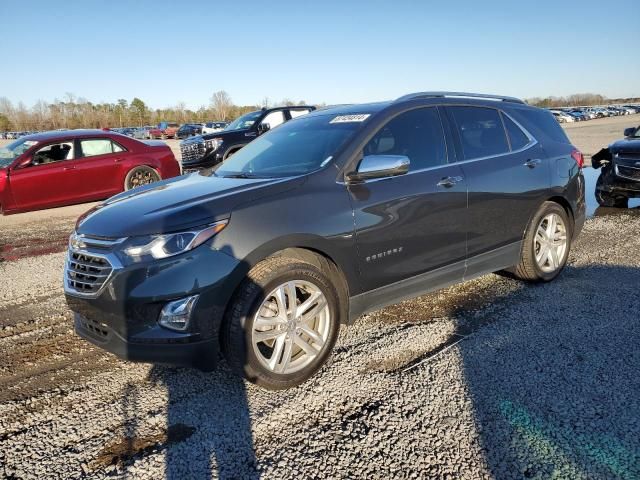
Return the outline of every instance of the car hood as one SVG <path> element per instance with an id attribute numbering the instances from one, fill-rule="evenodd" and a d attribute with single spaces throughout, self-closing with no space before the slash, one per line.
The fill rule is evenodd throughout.
<path id="1" fill-rule="evenodd" d="M 86 213 L 78 220 L 76 231 L 81 234 L 110 238 L 115 238 L 173 232 L 209 224 L 229 217 L 236 206 L 295 188 L 303 183 L 305 177 L 293 177 L 281 179 L 246 179 L 205 176 L 198 173 L 155 183 L 116 195 Z"/>
<path id="2" fill-rule="evenodd" d="M 612 152 L 636 152 L 640 153 L 640 138 L 627 137 L 612 143 L 609 147 Z"/>
<path id="3" fill-rule="evenodd" d="M 250 129 L 237 129 L 233 130 L 222 130 L 212 133 L 201 135 L 201 138 L 208 140 L 214 138 L 222 138 L 230 136 L 236 136 L 239 134 L 245 133 L 250 131 Z M 193 137 L 195 139 L 199 137 Z"/>

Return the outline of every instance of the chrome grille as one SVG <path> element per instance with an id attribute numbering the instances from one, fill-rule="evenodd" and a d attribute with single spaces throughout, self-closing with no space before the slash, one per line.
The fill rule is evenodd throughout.
<path id="1" fill-rule="evenodd" d="M 635 160 L 640 160 L 640 152 L 622 152 L 618 154 L 620 160 L 624 160 L 625 159 L 634 161 Z"/>
<path id="2" fill-rule="evenodd" d="M 205 147 L 204 143 L 200 141 L 195 142 L 181 143 L 181 155 L 183 163 L 189 163 L 197 161 L 205 155 Z"/>
<path id="3" fill-rule="evenodd" d="M 70 251 L 67 261 L 66 277 L 67 287 L 74 292 L 81 294 L 97 294 L 114 269 L 106 258 L 82 252 L 82 253 Z"/>
<path id="4" fill-rule="evenodd" d="M 625 178 L 640 181 L 640 168 L 631 167 L 619 165 L 616 165 L 618 175 Z"/>

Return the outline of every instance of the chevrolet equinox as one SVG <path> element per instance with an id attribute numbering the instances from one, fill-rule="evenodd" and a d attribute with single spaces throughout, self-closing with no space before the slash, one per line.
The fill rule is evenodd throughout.
<path id="1" fill-rule="evenodd" d="M 70 239 L 64 275 L 65 298 L 74 313 L 75 331 L 85 339 L 125 359 L 213 369 L 221 350 L 232 369 L 265 388 L 278 389 L 298 385 L 316 372 L 329 357 L 341 323 L 347 324 L 368 311 L 495 271 L 526 281 L 545 282 L 554 279 L 565 265 L 571 245 L 585 221 L 583 156 L 570 142 L 551 114 L 514 98 L 464 93 L 428 92 L 408 95 L 393 101 L 322 109 L 302 116 L 264 134 L 213 169 L 148 185 L 115 196 L 81 216 Z"/>

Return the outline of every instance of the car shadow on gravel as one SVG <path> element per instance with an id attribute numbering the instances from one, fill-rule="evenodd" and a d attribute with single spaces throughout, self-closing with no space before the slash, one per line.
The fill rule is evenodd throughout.
<path id="1" fill-rule="evenodd" d="M 252 479 L 259 477 L 253 443 L 250 414 L 244 380 L 227 369 L 225 365 L 221 365 L 213 372 L 201 372 L 194 369 L 176 368 L 156 365 L 151 369 L 148 381 L 165 386 L 168 399 L 166 413 L 167 432 L 165 445 L 165 478 L 169 480 L 222 478 L 227 479 L 235 478 Z"/>
<path id="2" fill-rule="evenodd" d="M 463 367 L 464 380 L 473 403 L 476 428 L 492 477 L 499 478 L 590 478 L 625 479 L 640 478 L 640 339 L 640 297 L 637 293 L 640 268 L 600 264 L 591 266 L 569 266 L 554 282 L 530 286 L 501 298 L 473 321 L 485 325 L 458 344 Z"/>

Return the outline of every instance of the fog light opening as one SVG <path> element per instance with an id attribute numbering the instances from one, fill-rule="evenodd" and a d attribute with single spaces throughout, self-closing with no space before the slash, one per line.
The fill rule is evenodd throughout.
<path id="1" fill-rule="evenodd" d="M 177 331 L 185 331 L 188 327 L 192 311 L 198 298 L 198 295 L 188 297 L 167 303 L 162 309 L 159 316 L 158 323 L 163 327 Z"/>

